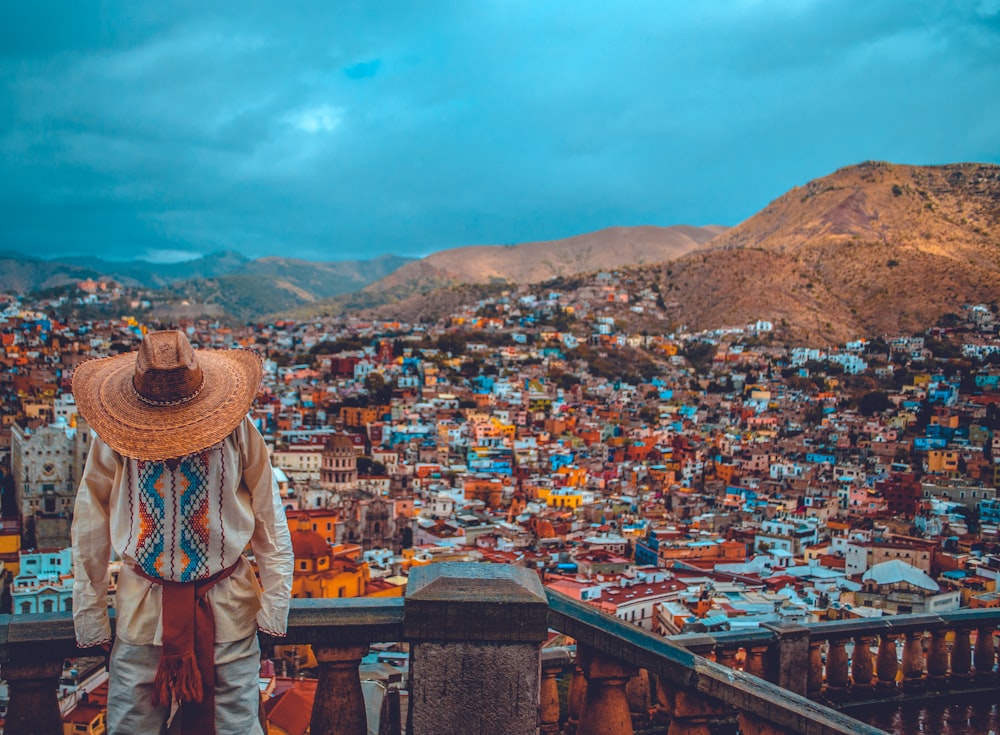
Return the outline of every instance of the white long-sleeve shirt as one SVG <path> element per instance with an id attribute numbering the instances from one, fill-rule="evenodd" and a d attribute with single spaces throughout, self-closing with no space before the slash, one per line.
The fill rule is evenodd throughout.
<path id="1" fill-rule="evenodd" d="M 107 602 L 112 548 L 123 562 L 116 593 L 116 635 L 128 643 L 144 645 L 161 643 L 161 587 L 139 574 L 170 581 L 195 583 L 238 563 L 236 571 L 207 591 L 216 620 L 216 642 L 239 641 L 259 628 L 280 636 L 286 632 L 294 559 L 288 527 L 263 439 L 248 417 L 220 443 L 174 461 L 144 461 L 121 456 L 96 437 L 86 463 L 77 496 L 72 527 L 74 580 L 73 607 L 77 643 L 84 647 L 111 639 Z M 249 543 L 259 570 L 260 584 L 243 552 Z"/>

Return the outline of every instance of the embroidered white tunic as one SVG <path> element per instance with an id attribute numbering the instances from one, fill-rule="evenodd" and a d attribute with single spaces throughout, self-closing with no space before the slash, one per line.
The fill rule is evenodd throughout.
<path id="1" fill-rule="evenodd" d="M 286 631 L 294 561 L 289 532 L 263 438 L 249 419 L 245 419 L 225 440 L 202 451 L 171 461 L 141 461 L 121 456 L 96 437 L 89 453 L 77 496 L 72 529 L 74 578 L 73 607 L 77 642 L 83 647 L 105 642 L 111 637 L 107 603 L 112 549 L 123 562 L 116 591 L 116 636 L 131 644 L 161 644 L 161 587 L 135 572 L 136 567 L 149 577 L 178 582 L 197 582 L 238 563 L 236 571 L 207 592 L 215 613 L 217 643 L 232 642 L 252 634 L 257 627 L 280 636 Z M 260 584 L 243 552 L 249 543 L 258 568 Z"/>

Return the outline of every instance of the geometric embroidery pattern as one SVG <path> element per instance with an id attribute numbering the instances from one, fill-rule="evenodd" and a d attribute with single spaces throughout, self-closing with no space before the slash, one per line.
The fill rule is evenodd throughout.
<path id="1" fill-rule="evenodd" d="M 164 476 L 167 465 L 157 462 L 137 462 L 137 477 L 139 521 L 139 528 L 135 556 L 138 566 L 149 576 L 162 578 L 164 573 L 165 529 L 165 509 Z"/>
<path id="2" fill-rule="evenodd" d="M 191 455 L 183 459 L 174 472 L 179 496 L 178 516 L 180 521 L 179 560 L 179 581 L 186 582 L 199 579 L 207 576 L 210 535 L 209 520 L 208 451 L 197 455 Z"/>

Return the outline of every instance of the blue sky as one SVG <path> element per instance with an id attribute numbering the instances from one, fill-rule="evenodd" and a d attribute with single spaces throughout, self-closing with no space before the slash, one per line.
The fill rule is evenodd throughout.
<path id="1" fill-rule="evenodd" d="M 384 253 L 417 256 L 453 246 L 555 239 L 614 225 L 737 224 L 791 187 L 868 158 L 904 163 L 1000 162 L 1000 0 L 714 0 L 684 1 L 423 0 L 410 2 L 142 2 L 33 0 L 0 6 L 0 247 L 47 257 L 76 253 L 175 260 L 222 249 L 323 260 L 367 258 Z"/>

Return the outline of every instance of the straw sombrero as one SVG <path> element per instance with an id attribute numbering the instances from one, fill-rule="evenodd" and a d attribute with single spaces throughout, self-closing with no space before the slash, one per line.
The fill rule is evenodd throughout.
<path id="1" fill-rule="evenodd" d="M 250 409 L 262 378 L 261 358 L 247 349 L 194 350 L 183 331 L 158 331 L 147 334 L 138 351 L 82 363 L 74 373 L 72 389 L 79 413 L 110 448 L 127 457 L 148 460 L 166 460 L 193 453 L 221 441 L 239 425 Z"/>

